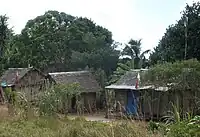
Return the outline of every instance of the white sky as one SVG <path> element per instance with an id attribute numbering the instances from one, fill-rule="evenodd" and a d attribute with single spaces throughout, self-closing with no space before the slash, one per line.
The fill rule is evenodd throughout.
<path id="1" fill-rule="evenodd" d="M 13 25 L 15 33 L 19 33 L 24 27 L 27 21 L 36 17 L 36 16 L 44 14 L 45 11 L 50 10 L 57 10 L 75 16 L 81 16 L 90 18 L 99 25 L 105 27 L 113 33 L 113 38 L 117 41 L 123 43 L 127 43 L 131 38 L 136 39 L 143 38 L 143 49 L 151 49 L 157 45 L 159 40 L 164 34 L 166 28 L 180 18 L 180 12 L 185 6 L 186 2 L 190 3 L 194 0 L 0 0 L 1 2 L 0 14 L 7 14 L 10 18 L 9 22 L 12 27 Z M 174 1 L 179 1 L 179 3 L 175 3 Z M 166 9 L 163 9 L 167 3 Z M 169 6 L 174 4 L 172 8 Z"/>

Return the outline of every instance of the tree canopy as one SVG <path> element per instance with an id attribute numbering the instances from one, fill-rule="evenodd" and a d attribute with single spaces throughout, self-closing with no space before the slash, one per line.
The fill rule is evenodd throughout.
<path id="1" fill-rule="evenodd" d="M 8 27 L 8 16 L 0 16 L 0 36 L 1 70 L 11 67 L 26 67 L 30 65 L 38 68 L 46 72 L 65 71 L 71 71 L 82 70 L 88 68 L 101 72 L 99 69 L 103 70 L 107 77 L 114 73 L 113 78 L 116 80 L 127 71 L 131 69 L 135 69 L 149 67 L 149 63 L 144 54 L 151 52 L 148 50 L 141 52 L 141 46 L 142 42 L 141 39 L 137 40 L 131 39 L 120 54 L 129 56 L 131 58 L 126 60 L 119 59 L 120 51 L 116 50 L 117 43 L 112 38 L 112 33 L 107 29 L 94 23 L 92 20 L 86 18 L 73 16 L 62 12 L 50 10 L 39 16 L 28 21 L 21 33 L 17 35 L 12 33 L 12 29 Z M 198 45 L 200 44 L 200 35 L 199 37 L 200 29 L 200 2 L 194 2 L 191 6 L 187 5 L 182 13 L 182 17 L 178 20 L 176 24 L 171 25 L 167 28 L 166 32 L 150 56 L 150 60 L 151 66 L 160 62 L 176 62 L 184 59 L 185 45 L 185 30 L 187 30 L 187 59 L 196 58 L 199 62 L 200 58 L 200 49 Z M 188 22 L 187 29 L 185 28 L 184 23 L 185 17 L 188 17 Z"/>
<path id="2" fill-rule="evenodd" d="M 0 42 L 2 55 L 4 54 L 4 69 L 11 67 L 26 67 L 30 65 L 38 68 L 43 70 L 47 72 L 56 71 L 67 71 L 83 69 L 87 67 L 96 69 L 100 68 L 106 72 L 106 74 L 111 74 L 115 68 L 118 60 L 119 55 L 119 51 L 115 50 L 115 44 L 112 38 L 112 33 L 107 29 L 95 24 L 92 20 L 85 18 L 79 17 L 75 17 L 62 12 L 54 11 L 48 11 L 43 15 L 37 16 L 37 17 L 28 21 L 25 27 L 20 34 L 16 35 L 12 35 L 12 37 L 8 37 L 11 31 L 7 28 L 8 23 L 7 22 L 8 18 L 5 16 L 1 16 L 0 32 L 1 44 Z"/>
<path id="3" fill-rule="evenodd" d="M 8 17 L 5 15 L 1 16 L 0 17 L 0 73 L 6 65 L 9 60 L 8 56 L 10 55 L 12 51 L 10 47 L 13 34 L 12 31 L 13 30 L 8 27 Z"/>
<path id="4" fill-rule="evenodd" d="M 194 2 L 193 5 L 187 5 L 182 13 L 182 17 L 178 20 L 176 24 L 171 25 L 167 28 L 166 32 L 158 44 L 159 45 L 155 48 L 153 53 L 151 54 L 150 59 L 152 64 L 155 64 L 159 62 L 173 62 L 177 60 L 182 60 L 184 59 L 185 49 L 185 31 L 187 28 L 187 46 L 188 44 L 187 50 L 186 59 L 190 59 L 195 58 L 200 61 L 200 46 L 199 48 L 200 40 L 200 35 L 199 37 L 200 31 L 200 15 L 199 17 L 200 11 L 200 3 L 198 2 Z M 184 23 L 186 18 L 186 17 L 188 18 L 188 24 L 185 29 Z"/>

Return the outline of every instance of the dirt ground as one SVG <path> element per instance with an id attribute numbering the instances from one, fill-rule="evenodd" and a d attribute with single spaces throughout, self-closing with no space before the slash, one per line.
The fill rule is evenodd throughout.
<path id="1" fill-rule="evenodd" d="M 101 112 L 101 113 L 91 115 L 91 114 L 78 115 L 76 114 L 70 114 L 67 116 L 71 119 L 74 119 L 81 116 L 82 118 L 83 116 L 86 120 L 91 121 L 96 121 L 109 122 L 113 120 L 109 119 L 106 119 L 105 117 L 105 113 Z M 0 118 L 7 117 L 8 115 L 8 109 L 7 105 L 0 105 Z"/>
<path id="2" fill-rule="evenodd" d="M 4 117 L 8 116 L 8 109 L 7 105 L 0 105 L 0 117 Z"/>
<path id="3" fill-rule="evenodd" d="M 86 120 L 91 121 L 95 121 L 110 122 L 114 120 L 112 119 L 106 119 L 105 117 L 105 113 L 101 113 L 99 114 L 95 114 L 91 115 L 91 114 L 80 115 L 80 116 L 85 118 Z M 69 114 L 68 118 L 69 117 L 71 119 L 76 119 L 74 118 L 79 117 L 79 115 L 75 114 Z"/>

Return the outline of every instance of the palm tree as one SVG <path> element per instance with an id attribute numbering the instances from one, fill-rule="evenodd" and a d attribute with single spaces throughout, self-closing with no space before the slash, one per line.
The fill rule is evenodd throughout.
<path id="1" fill-rule="evenodd" d="M 146 60 L 145 55 L 146 54 L 150 52 L 150 50 L 147 50 L 141 53 L 141 39 L 137 40 L 135 40 L 131 39 L 123 50 L 122 53 L 122 55 L 125 55 L 131 57 L 132 63 L 132 68 L 137 69 L 142 68 L 142 65 L 144 68 L 143 64 Z"/>
<path id="2" fill-rule="evenodd" d="M 146 68 L 144 67 L 148 66 L 148 61 L 145 57 L 144 55 L 150 52 L 150 50 L 147 50 L 141 53 L 141 39 L 139 40 L 133 40 L 132 38 L 123 50 L 121 54 L 124 55 L 131 57 L 131 60 L 125 60 L 125 62 L 118 62 L 116 70 L 113 73 L 109 82 L 109 84 L 112 84 L 118 81 L 120 77 L 126 73 L 128 71 L 132 69 Z M 124 57 L 122 60 L 125 59 Z"/>

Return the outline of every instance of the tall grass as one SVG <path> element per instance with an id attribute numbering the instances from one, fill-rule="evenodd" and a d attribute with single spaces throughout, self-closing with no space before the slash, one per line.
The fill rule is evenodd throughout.
<path id="1" fill-rule="evenodd" d="M 191 122 L 192 116 L 188 114 L 187 119 L 182 119 L 180 115 L 180 111 L 177 107 L 173 105 L 173 109 L 169 116 L 165 117 L 169 124 L 159 124 L 152 122 L 149 123 L 149 125 L 143 121 L 136 121 L 120 113 L 120 117 L 125 117 L 126 120 L 117 120 L 108 123 L 87 121 L 84 117 L 78 117 L 71 121 L 63 112 L 61 116 L 59 114 L 60 110 L 64 110 L 69 108 L 63 103 L 70 99 L 74 94 L 75 90 L 77 94 L 80 89 L 77 85 L 72 85 L 67 87 L 57 87 L 47 91 L 41 96 L 41 100 L 37 101 L 37 106 L 32 105 L 26 98 L 23 94 L 17 94 L 15 103 L 10 103 L 8 109 L 6 105 L 0 107 L 0 125 L 0 137 L 28 137 L 26 136 L 36 137 L 40 136 L 41 137 L 165 137 L 163 136 L 172 137 L 183 137 L 181 136 L 190 137 L 191 135 L 196 136 L 200 136 L 199 130 L 199 117 L 195 117 Z M 14 112 L 12 116 L 8 114 L 9 109 L 13 111 L 9 112 Z M 66 93 L 66 91 L 71 91 L 71 93 L 69 92 Z M 120 108 L 120 112 L 122 111 Z"/>
<path id="2" fill-rule="evenodd" d="M 133 122 L 135 123 L 125 121 L 117 122 L 106 123 L 100 122 L 95 122 L 87 121 L 82 118 L 80 119 L 70 120 L 66 118 L 60 119 L 55 118 L 51 117 L 39 117 L 27 120 L 19 119 L 11 119 L 1 120 L 0 123 L 0 136 L 5 137 L 28 137 L 26 136 L 36 137 L 40 136 L 41 137 L 160 137 L 160 135 L 156 134 L 152 134 L 148 131 L 146 127 L 146 123 L 138 122 Z"/>
<path id="3" fill-rule="evenodd" d="M 25 137 L 29 136 L 34 137 L 79 137 L 124 137 L 122 136 L 129 137 L 154 137 L 159 136 L 152 134 L 147 130 L 145 122 L 125 121 L 119 121 L 107 123 L 99 122 L 86 121 L 83 117 L 79 117 L 74 120 L 71 120 L 68 118 L 57 115 L 60 111 L 64 109 L 68 109 L 68 106 L 63 103 L 69 101 L 74 94 L 75 93 L 79 94 L 80 87 L 76 85 L 60 86 L 60 85 L 46 91 L 41 95 L 39 100 L 35 103 L 38 105 L 32 105 L 30 101 L 26 97 L 25 95 L 20 93 L 16 94 L 15 98 L 15 102 L 8 102 L 9 106 L 7 111 L 12 109 L 13 115 L 8 115 L 6 118 L 0 117 L 0 137 Z M 36 112 L 36 108 L 38 108 Z"/>

